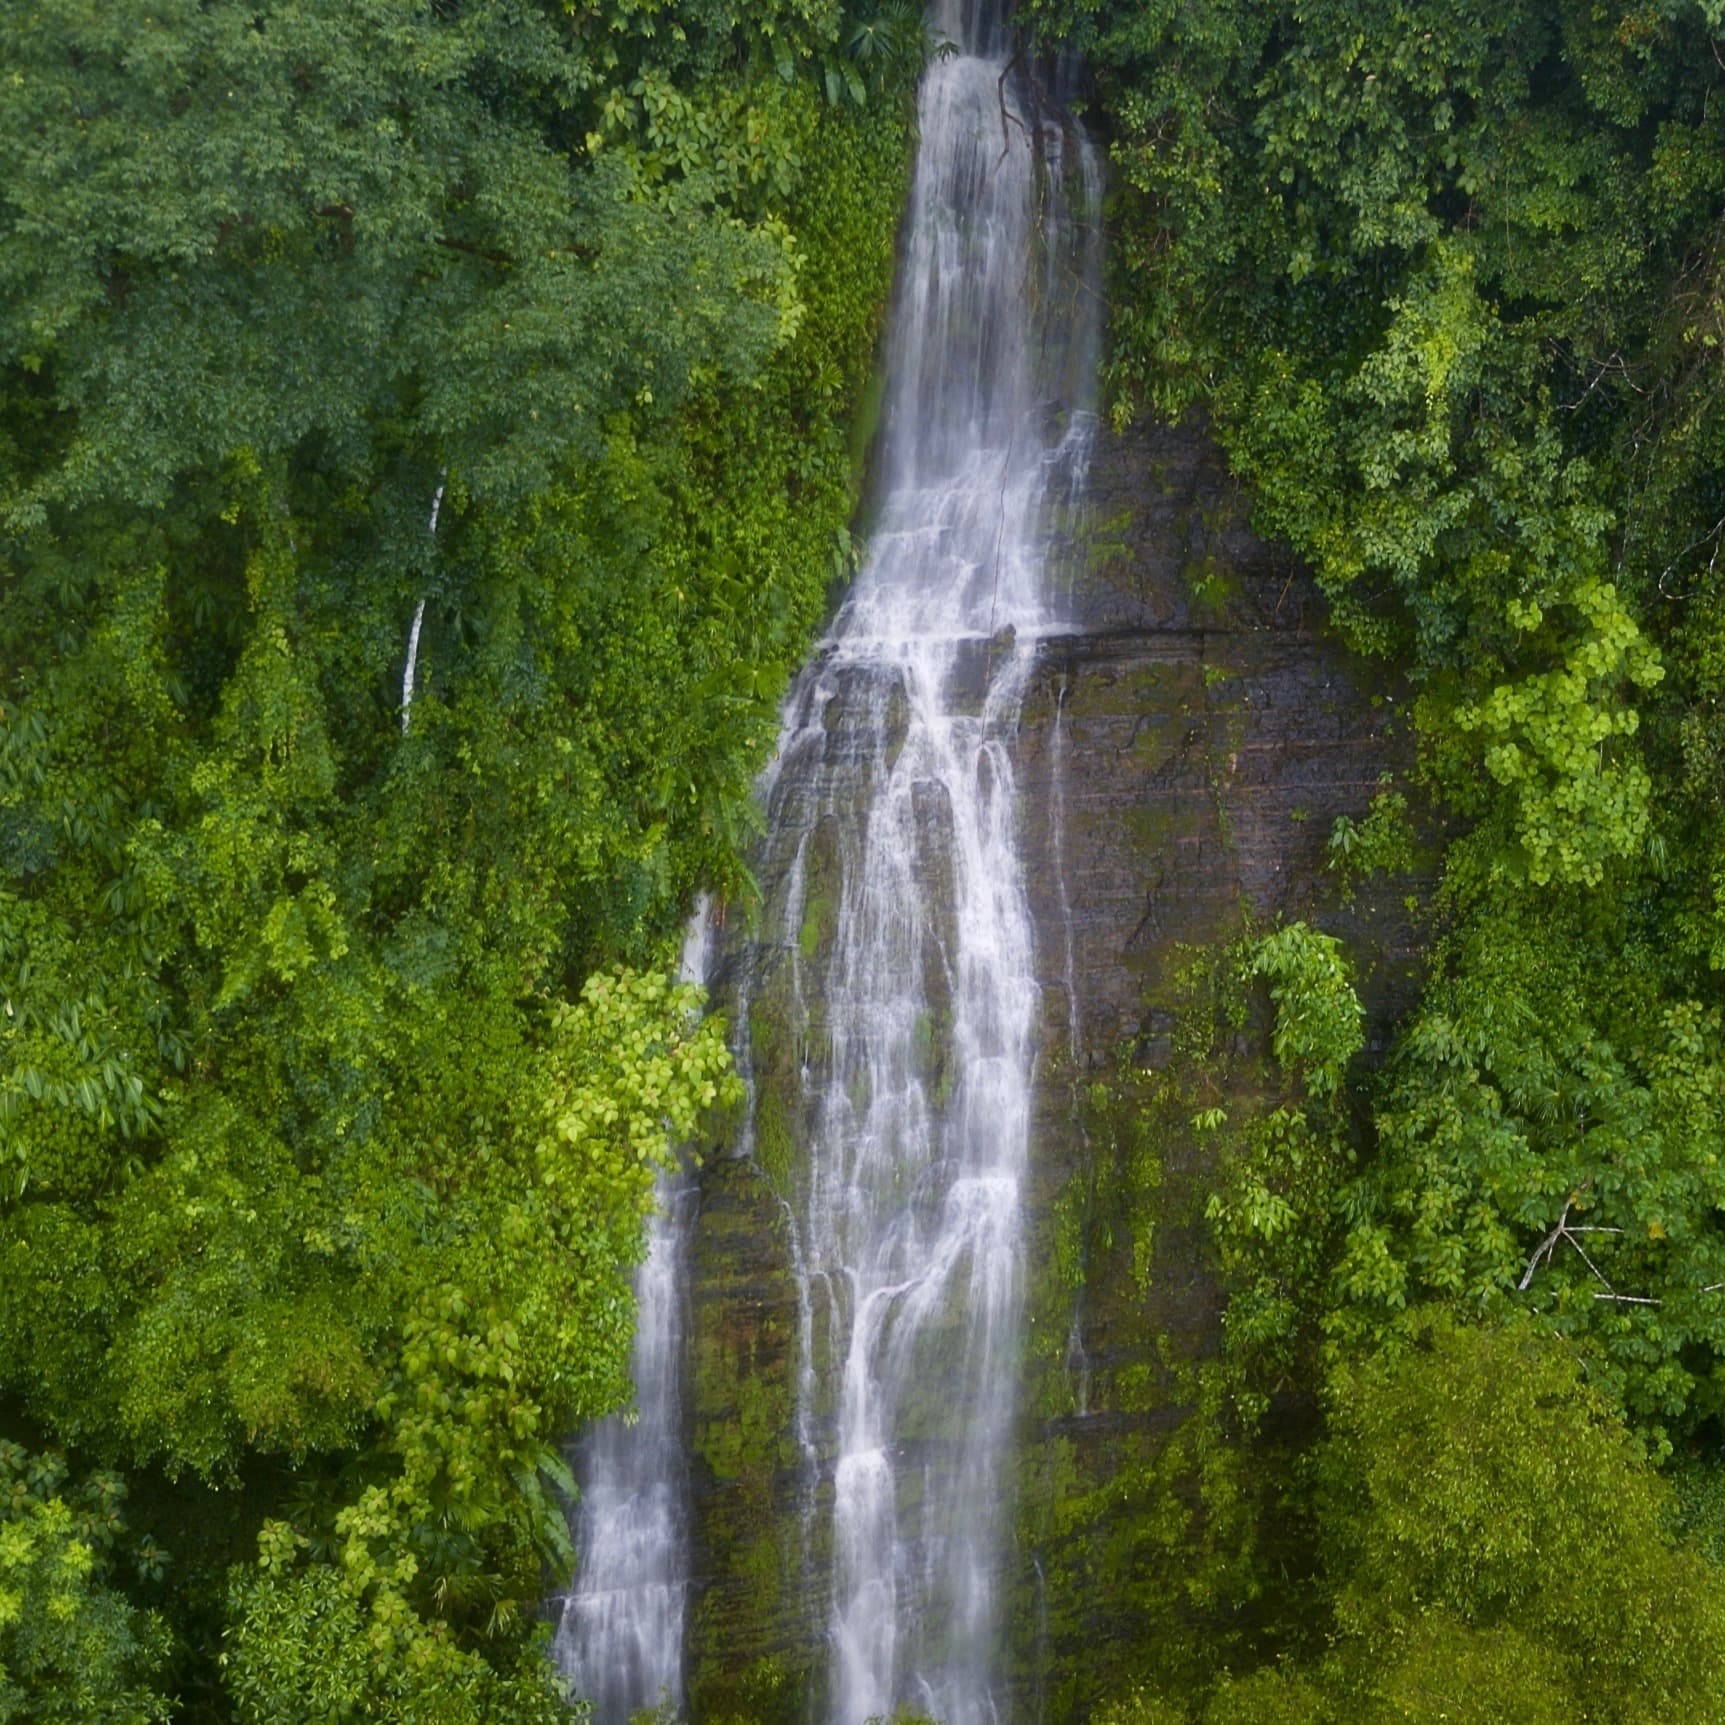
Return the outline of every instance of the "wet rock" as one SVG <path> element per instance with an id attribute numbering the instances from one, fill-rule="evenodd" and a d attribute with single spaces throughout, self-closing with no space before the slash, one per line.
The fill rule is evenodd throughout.
<path id="1" fill-rule="evenodd" d="M 1347 941 L 1376 1045 L 1415 996 L 1420 968 L 1415 936 L 1401 898 L 1409 883 L 1345 903 L 1324 862 L 1332 821 L 1366 809 L 1384 772 L 1407 769 L 1412 747 L 1374 668 L 1348 655 L 1323 629 L 1324 608 L 1307 575 L 1249 533 L 1246 503 L 1199 425 L 1102 438 L 1092 464 L 1088 555 L 1069 595 L 1072 632 L 1044 643 L 1018 744 L 1025 850 L 1043 975 L 1045 1077 L 1038 1094 L 1030 1278 L 1038 1329 L 1060 1337 L 1058 1348 L 1028 1339 L 1020 1461 L 1020 1545 L 1015 1618 L 1008 1632 L 1023 1703 L 1050 1720 L 1087 1717 L 1087 1684 L 1128 1667 L 1144 1618 L 1129 1603 L 1180 1585 L 1180 1553 L 1163 1532 L 1132 1526 L 1133 1511 L 1110 1483 L 1143 1476 L 1182 1417 L 1180 1369 L 1220 1348 L 1222 1299 L 1203 1207 L 1215 1173 L 1203 1140 L 1182 1129 L 1136 1144 L 1129 1096 L 1105 1133 L 1093 1125 L 1089 1088 L 1120 1061 L 1151 1082 L 1177 1063 L 1181 977 L 1196 950 L 1282 918 L 1307 918 Z M 1137 1179 L 1147 1222 L 1089 1212 L 1086 1195 Z M 1243 1074 L 1267 1053 L 1269 1024 L 1262 1017 L 1223 1037 L 1223 1050 Z M 1073 1520 L 1083 1501 L 1110 1504 L 1106 1529 Z M 1230 1109 L 1254 1101 L 1245 1091 L 1213 1098 Z M 1100 1563 L 1087 1550 L 1101 1538 L 1116 1556 Z M 1074 1235 L 1088 1242 L 1074 1268 Z"/>

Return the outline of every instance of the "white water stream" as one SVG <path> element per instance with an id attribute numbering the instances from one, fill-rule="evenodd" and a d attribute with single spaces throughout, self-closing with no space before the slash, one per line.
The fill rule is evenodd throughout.
<path id="1" fill-rule="evenodd" d="M 687 1173 L 664 1171 L 658 1176 L 655 1209 L 648 1223 L 648 1255 L 636 1275 L 637 1326 L 631 1361 L 636 1397 L 634 1423 L 616 1415 L 595 1425 L 578 1458 L 581 1491 L 574 1529 L 579 1568 L 556 1630 L 552 1656 L 572 1680 L 576 1694 L 592 1701 L 599 1725 L 620 1725 L 639 1709 L 683 1702 L 684 1621 L 688 1583 L 688 1484 L 683 1413 L 682 1362 L 688 1245 L 697 1196 Z M 711 955 L 711 908 L 703 897 L 685 935 L 681 980 L 704 983 Z"/>
<path id="2" fill-rule="evenodd" d="M 1040 638 L 1061 625 L 1047 570 L 1051 505 L 1072 499 L 1088 452 L 1096 328 L 1094 266 L 1099 167 L 1089 145 L 1015 58 L 996 6 L 948 0 L 933 21 L 960 49 L 930 68 L 920 94 L 921 141 L 891 339 L 885 418 L 869 556 L 820 654 L 793 690 L 768 794 L 771 833 L 798 845 L 761 947 L 790 959 L 793 997 L 803 1011 L 805 1183 L 794 1204 L 805 1317 L 797 1426 L 813 1462 L 809 1502 L 830 1500 L 830 1720 L 851 1725 L 910 1706 L 950 1725 L 996 1720 L 1007 1712 L 998 1666 L 1022 1297 L 1022 1186 L 1027 1167 L 1039 1001 L 1011 746 Z"/>
<path id="3" fill-rule="evenodd" d="M 950 1725 L 985 1725 L 1010 1712 L 999 1663 L 1023 1288 L 1022 1189 L 1028 1163 L 1039 1002 L 1011 747 L 1041 638 L 1062 626 L 1048 566 L 1055 508 L 1074 500 L 1088 455 L 1097 339 L 1098 158 L 1015 52 L 1000 0 L 936 0 L 930 23 L 959 50 L 931 65 L 919 93 L 920 144 L 893 318 L 869 555 L 830 633 L 788 697 L 778 754 L 766 777 L 768 897 L 758 937 L 738 976 L 738 1063 L 750 1072 L 750 1003 L 776 970 L 802 1053 L 795 1189 L 786 1193 L 800 1313 L 795 1440 L 804 1475 L 802 1587 L 828 1602 L 828 1721 L 854 1725 L 908 1706 Z M 578 1528 L 581 1569 L 557 1635 L 557 1656 L 606 1725 L 662 1698 L 681 1701 L 688 1536 L 680 1364 L 688 1199 L 669 1186 L 638 1287 L 637 1425 L 605 1422 L 587 1444 Z"/>

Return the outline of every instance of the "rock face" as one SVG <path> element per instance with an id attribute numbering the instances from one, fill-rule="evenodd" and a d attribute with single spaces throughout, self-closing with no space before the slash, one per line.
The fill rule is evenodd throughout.
<path id="1" fill-rule="evenodd" d="M 1408 766 L 1403 693 L 1324 637 L 1321 604 L 1304 574 L 1247 530 L 1247 506 L 1200 427 L 1100 438 L 1082 517 L 1068 532 L 1071 631 L 1042 644 L 1015 754 L 1043 1003 L 1029 1208 L 1031 1251 L 1016 1476 L 1018 1541 L 1004 1636 L 1020 1719 L 1083 1717 L 1086 1671 L 1136 1633 L 1135 1593 L 1177 1581 L 1179 1542 L 1098 1517 L 1185 1416 L 1182 1368 L 1216 1351 L 1221 1307 L 1202 1211 L 1208 1161 L 1192 1135 L 1173 1127 L 1116 1129 L 1107 1102 L 1173 1062 L 1182 976 L 1193 950 L 1278 919 L 1302 917 L 1346 940 L 1377 1045 L 1414 992 L 1416 960 L 1399 882 L 1344 901 L 1323 860 L 1334 818 L 1363 815 L 1384 774 Z M 829 1520 L 793 1428 L 799 1325 L 794 1236 L 780 1189 L 795 1164 L 798 1130 L 784 1084 L 800 1056 L 757 1003 L 746 1058 L 756 1077 L 756 1120 L 706 1159 L 693 1252 L 691 1345 L 694 1567 L 688 1640 L 690 1711 L 699 1721 L 819 1718 L 825 1682 L 829 1554 L 818 1545 Z"/>

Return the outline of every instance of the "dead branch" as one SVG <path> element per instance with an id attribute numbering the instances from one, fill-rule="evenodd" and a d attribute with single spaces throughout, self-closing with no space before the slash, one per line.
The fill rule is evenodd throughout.
<path id="1" fill-rule="evenodd" d="M 1581 1224 L 1571 1225 L 1568 1219 L 1572 1208 L 1591 1183 L 1591 1179 L 1567 1199 L 1557 1222 L 1536 1248 L 1518 1284 L 1518 1291 L 1527 1291 L 1541 1264 L 1549 1260 L 1560 1241 L 1567 1241 L 1577 1252 L 1595 1277 L 1608 1289 L 1612 1286 L 1582 1245 L 1577 1236 L 1584 1234 L 1623 1234 L 1623 1229 L 1614 1226 Z"/>

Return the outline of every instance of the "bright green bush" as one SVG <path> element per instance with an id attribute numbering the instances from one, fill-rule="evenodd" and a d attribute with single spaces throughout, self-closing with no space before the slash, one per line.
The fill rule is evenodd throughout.
<path id="1" fill-rule="evenodd" d="M 12 1442 L 0 1442 L 0 1720 L 32 1725 L 154 1725 L 169 1718 L 169 1702 L 156 1683 L 167 1652 L 165 1628 L 155 1614 L 135 1607 L 110 1583 L 126 1558 L 141 1579 L 158 1578 L 163 1556 L 149 1540 L 125 1546 L 124 1486 L 115 1474 L 97 1473 L 69 1490 L 64 1460 L 53 1454 L 31 1455 Z"/>

